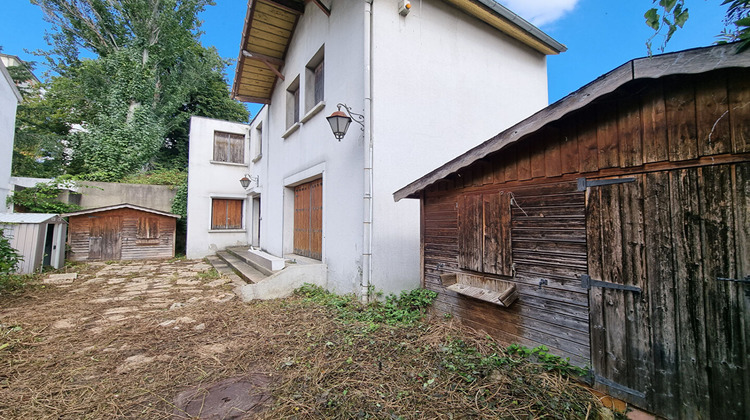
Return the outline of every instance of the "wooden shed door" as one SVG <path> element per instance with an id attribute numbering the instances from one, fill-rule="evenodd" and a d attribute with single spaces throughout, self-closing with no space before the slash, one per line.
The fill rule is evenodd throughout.
<path id="1" fill-rule="evenodd" d="M 322 256 L 322 178 L 308 183 L 295 187 L 294 238 L 294 253 L 300 255 L 320 260 Z"/>
<path id="2" fill-rule="evenodd" d="M 120 216 L 106 216 L 102 217 L 92 217 L 89 240 L 89 260 L 119 260 L 121 257 L 121 242 L 122 220 Z"/>
<path id="3" fill-rule="evenodd" d="M 637 175 L 634 182 L 588 188 L 586 198 L 590 315 L 592 362 L 597 387 L 663 416 L 671 418 L 750 418 L 750 286 L 747 282 L 750 268 L 750 164 L 745 163 Z"/>

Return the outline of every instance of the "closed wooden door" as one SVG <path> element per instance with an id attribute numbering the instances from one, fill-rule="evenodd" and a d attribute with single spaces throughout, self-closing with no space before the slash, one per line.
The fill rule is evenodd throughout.
<path id="1" fill-rule="evenodd" d="M 105 216 L 101 217 L 96 217 L 92 218 L 91 223 L 89 241 L 89 260 L 119 260 L 121 257 L 121 243 L 122 221 L 121 217 L 117 216 Z"/>
<path id="2" fill-rule="evenodd" d="M 322 198 L 322 178 L 314 181 L 295 187 L 294 238 L 294 252 L 296 254 L 320 260 L 322 257 L 322 215 L 323 211 Z"/>
<path id="3" fill-rule="evenodd" d="M 636 175 L 633 182 L 593 187 L 587 190 L 587 234 L 592 365 L 596 387 L 668 418 L 750 418 L 750 283 L 750 162 Z"/>

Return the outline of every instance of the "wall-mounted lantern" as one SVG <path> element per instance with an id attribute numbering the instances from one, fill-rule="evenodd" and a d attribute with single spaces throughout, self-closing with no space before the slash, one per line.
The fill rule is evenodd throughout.
<path id="1" fill-rule="evenodd" d="M 259 175 L 253 176 L 249 174 L 245 174 L 240 180 L 241 185 L 243 189 L 247 189 L 251 182 L 255 182 L 256 186 L 260 185 L 259 184 Z"/>
<path id="2" fill-rule="evenodd" d="M 327 119 L 330 125 L 335 138 L 340 141 L 345 135 L 351 122 L 353 121 L 361 125 L 364 132 L 364 116 L 360 114 L 353 112 L 350 107 L 345 104 L 339 103 L 337 106 L 338 110 L 332 113 Z M 341 111 L 342 106 L 346 110 L 346 114 Z"/>

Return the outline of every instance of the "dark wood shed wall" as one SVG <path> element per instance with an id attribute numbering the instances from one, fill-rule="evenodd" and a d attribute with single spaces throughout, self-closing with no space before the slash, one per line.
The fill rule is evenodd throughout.
<path id="1" fill-rule="evenodd" d="M 176 218 L 132 209 L 116 209 L 106 211 L 70 217 L 68 243 L 70 247 L 70 259 L 76 261 L 83 261 L 105 259 L 111 259 L 107 257 L 100 257 L 90 253 L 92 242 L 92 230 L 97 219 L 111 225 L 112 232 L 120 232 L 116 236 L 119 243 L 103 244 L 111 250 L 119 248 L 117 252 L 121 257 L 112 259 L 133 260 L 142 259 L 164 259 L 174 257 L 174 253 L 176 226 Z M 158 235 L 150 234 L 151 238 L 138 238 L 139 224 L 145 219 L 157 220 L 158 226 Z"/>
<path id="2" fill-rule="evenodd" d="M 747 197 L 750 148 L 750 69 L 725 69 L 698 75 L 677 75 L 654 80 L 635 81 L 523 139 L 499 153 L 484 158 L 422 191 L 423 285 L 440 293 L 436 308 L 457 315 L 468 324 L 486 331 L 507 343 L 515 342 L 530 346 L 542 344 L 580 364 L 591 364 L 589 343 L 596 347 L 595 357 L 602 356 L 602 342 L 623 346 L 628 361 L 649 352 L 646 365 L 631 364 L 624 371 L 614 356 L 597 361 L 606 376 L 618 384 L 647 393 L 647 401 L 625 396 L 632 402 L 671 417 L 713 414 L 741 414 L 750 404 L 730 407 L 730 402 L 748 399 L 750 362 L 746 352 L 736 353 L 748 347 L 748 308 L 739 285 L 727 285 L 728 291 L 705 290 L 707 300 L 694 302 L 705 310 L 693 309 L 689 318 L 684 273 L 689 260 L 714 261 L 738 255 L 731 270 L 722 270 L 722 277 L 748 275 L 750 254 Z M 440 274 L 458 270 L 458 205 L 460 195 L 482 192 L 513 192 L 517 203 L 512 210 L 512 255 L 520 297 L 509 309 L 454 294 L 440 286 Z M 639 281 L 657 282 L 660 286 L 644 293 L 648 326 L 645 332 L 630 323 L 619 336 L 610 334 L 617 329 L 611 325 L 602 337 L 602 320 L 633 319 L 639 308 L 621 292 L 592 293 L 592 304 L 605 306 L 590 309 L 595 325 L 589 325 L 589 295 L 580 283 L 579 274 L 601 275 L 608 281 L 627 283 L 633 278 L 635 260 L 644 273 Z M 705 376 L 675 375 L 708 345 L 706 341 L 722 322 L 731 322 L 729 337 L 715 337 L 725 341 L 702 366 L 716 379 L 722 376 L 722 358 L 732 353 L 732 373 L 741 383 L 725 383 L 709 392 Z M 585 194 L 573 191 L 576 178 L 603 178 L 634 175 L 638 182 L 618 193 L 601 197 L 595 187 Z M 586 231 L 587 215 L 606 203 L 629 208 L 620 219 L 607 210 L 599 226 L 589 221 L 589 230 L 616 229 L 619 236 L 602 235 L 598 245 L 589 243 L 594 234 Z M 689 195 L 680 195 L 679 179 L 703 179 L 706 183 Z M 687 218 L 703 236 L 681 239 L 681 218 Z M 587 242 L 589 247 L 600 247 L 599 257 L 605 273 L 593 273 Z M 646 224 L 651 233 L 652 260 L 645 259 L 644 231 Z M 658 277 L 662 261 L 674 262 L 673 271 Z M 686 241 L 704 241 L 700 257 Z M 719 295 L 724 292 L 737 298 L 721 305 Z M 619 241 L 626 246 L 618 252 L 607 247 Z M 649 225 L 655 216 L 666 217 L 661 225 Z M 698 401 L 678 408 L 675 401 L 690 401 Z M 716 201 L 704 201 L 712 193 Z M 539 279 L 549 282 L 539 288 Z M 708 334 L 697 340 L 701 330 Z M 694 323 L 709 323 L 697 328 Z"/>

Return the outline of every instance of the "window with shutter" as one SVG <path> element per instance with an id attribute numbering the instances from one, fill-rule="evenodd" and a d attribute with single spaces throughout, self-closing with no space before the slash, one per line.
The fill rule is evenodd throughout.
<path id="1" fill-rule="evenodd" d="M 241 134 L 229 133 L 217 131 L 214 134 L 214 143 L 213 160 L 219 162 L 244 163 L 244 152 L 245 136 Z"/>
<path id="2" fill-rule="evenodd" d="M 136 245 L 157 245 L 160 243 L 159 238 L 159 220 L 155 217 L 144 216 L 138 218 L 136 237 Z"/>
<path id="3" fill-rule="evenodd" d="M 243 205 L 244 201 L 240 199 L 212 199 L 212 215 L 211 230 L 242 229 L 242 221 Z"/>
<path id="4" fill-rule="evenodd" d="M 468 270 L 486 273 L 508 276 L 512 275 L 511 228 L 510 194 L 502 193 L 486 193 L 460 196 L 459 202 L 459 267 Z"/>

